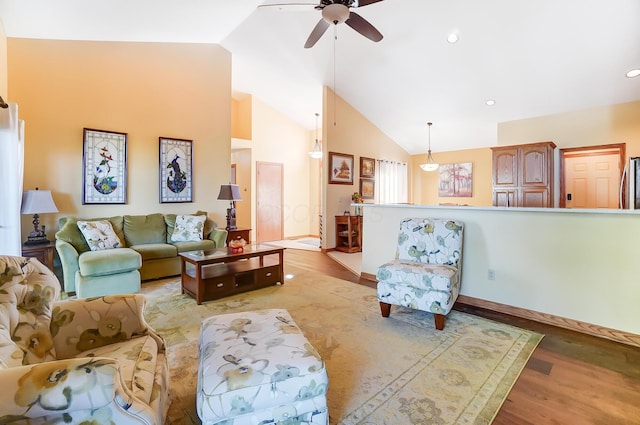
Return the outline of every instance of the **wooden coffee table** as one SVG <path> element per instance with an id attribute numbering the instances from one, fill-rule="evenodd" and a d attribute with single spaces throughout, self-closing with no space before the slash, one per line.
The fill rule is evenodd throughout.
<path id="1" fill-rule="evenodd" d="M 201 250 L 178 253 L 181 259 L 181 271 L 182 293 L 186 293 L 196 299 L 197 304 L 231 295 L 265 287 L 284 282 L 283 256 L 285 248 L 277 247 L 262 244 L 246 245 L 243 252 L 235 253 L 229 248 L 222 248 L 205 251 Z"/>

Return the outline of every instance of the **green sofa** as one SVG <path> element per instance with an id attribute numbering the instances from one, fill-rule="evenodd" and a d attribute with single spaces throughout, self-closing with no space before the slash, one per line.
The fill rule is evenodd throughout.
<path id="1" fill-rule="evenodd" d="M 224 247 L 227 234 L 226 230 L 216 228 L 216 223 L 207 218 L 204 225 L 204 239 L 196 241 L 175 242 L 171 240 L 177 215 L 156 213 L 145 215 L 126 215 L 102 218 L 82 219 L 74 217 L 65 217 L 58 219 L 59 230 L 56 234 L 56 249 L 59 255 L 62 267 L 65 293 L 75 292 L 79 297 L 87 297 L 139 291 L 140 281 L 178 275 L 182 269 L 178 252 Z M 92 252 L 77 224 L 79 220 L 91 221 L 108 220 L 111 224 L 123 247 Z M 207 215 L 206 212 L 199 211 L 193 215 Z"/>

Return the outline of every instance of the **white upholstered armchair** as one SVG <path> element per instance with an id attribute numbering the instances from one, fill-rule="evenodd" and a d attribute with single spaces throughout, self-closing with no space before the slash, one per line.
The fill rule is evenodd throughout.
<path id="1" fill-rule="evenodd" d="M 81 299 L 59 300 L 60 285 L 55 275 L 35 258 L 0 256 L 0 381 L 3 385 L 0 400 L 0 424 L 104 424 L 108 425 L 123 424 L 160 425 L 164 422 L 169 405 L 169 375 L 164 340 L 149 327 L 143 316 L 145 297 L 140 294 L 118 295 Z"/>
<path id="2" fill-rule="evenodd" d="M 395 259 L 379 267 L 377 271 L 377 294 L 383 317 L 390 316 L 391 305 L 399 305 L 433 313 L 436 330 L 444 329 L 445 317 L 451 309 L 460 291 L 463 239 L 463 224 L 454 220 L 423 218 L 406 218 L 401 221 Z"/>

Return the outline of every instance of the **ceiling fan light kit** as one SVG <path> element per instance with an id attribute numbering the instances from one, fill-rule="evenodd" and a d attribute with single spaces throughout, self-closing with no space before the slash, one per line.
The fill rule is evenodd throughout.
<path id="1" fill-rule="evenodd" d="M 337 25 L 342 23 L 346 23 L 350 27 L 365 37 L 375 42 L 382 40 L 383 36 L 374 26 L 361 16 L 354 12 L 350 11 L 351 8 L 363 7 L 384 0 L 321 0 L 319 4 L 314 8 L 321 11 L 322 18 L 316 25 L 309 36 L 304 46 L 306 48 L 310 48 L 314 46 L 331 24 Z"/>
<path id="2" fill-rule="evenodd" d="M 344 23 L 349 17 L 350 13 L 348 7 L 342 4 L 335 3 L 324 7 L 322 10 L 322 16 L 324 20 L 331 24 Z"/>

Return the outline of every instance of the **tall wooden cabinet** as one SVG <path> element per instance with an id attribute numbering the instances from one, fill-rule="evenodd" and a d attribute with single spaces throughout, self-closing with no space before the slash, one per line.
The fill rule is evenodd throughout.
<path id="1" fill-rule="evenodd" d="M 530 144 L 509 146 L 492 147 L 493 171 L 493 205 L 505 207 L 553 207 L 554 198 L 553 193 L 554 151 L 556 146 L 553 142 L 542 142 Z"/>

